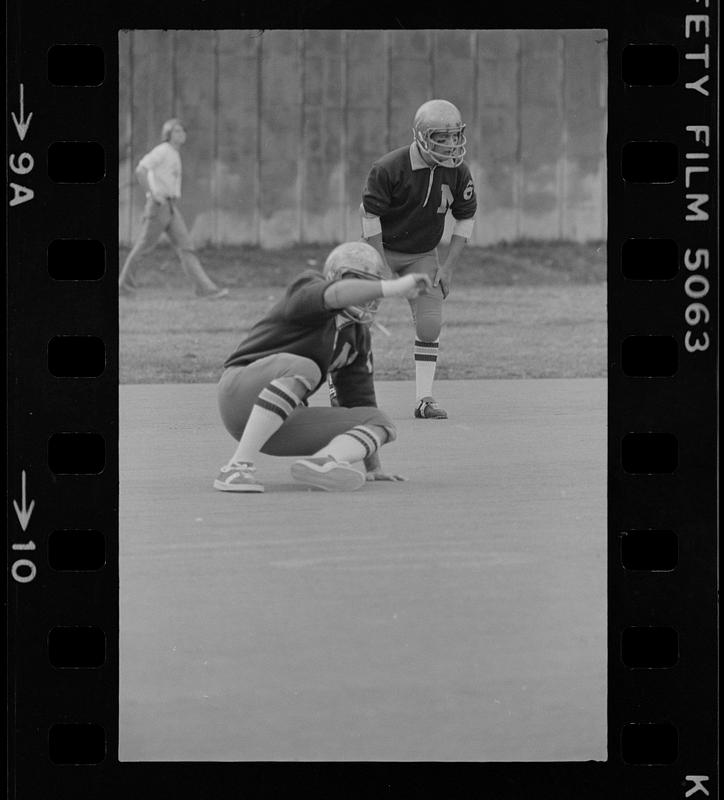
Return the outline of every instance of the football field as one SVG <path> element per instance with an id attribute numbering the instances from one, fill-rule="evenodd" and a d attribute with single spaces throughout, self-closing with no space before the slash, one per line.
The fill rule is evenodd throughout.
<path id="1" fill-rule="evenodd" d="M 219 493 L 210 488 L 218 468 L 233 453 L 234 442 L 219 422 L 214 384 L 120 385 L 120 758 L 124 761 L 489 761 L 604 760 L 606 756 L 606 380 L 592 379 L 440 380 L 435 395 L 451 417 L 446 421 L 413 421 L 414 382 L 377 382 L 378 403 L 398 426 L 398 440 L 380 451 L 384 468 L 408 476 L 408 482 L 368 484 L 355 493 L 326 493 L 295 484 L 288 471 L 293 459 L 262 457 L 257 470 L 267 492 L 249 496 Z M 322 391 L 311 402 L 325 403 Z"/>

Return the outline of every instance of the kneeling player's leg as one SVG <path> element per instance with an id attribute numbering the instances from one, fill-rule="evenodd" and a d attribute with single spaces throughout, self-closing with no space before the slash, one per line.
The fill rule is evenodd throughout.
<path id="1" fill-rule="evenodd" d="M 214 485 L 221 489 L 235 491 L 263 491 L 261 487 L 243 473 L 250 473 L 257 456 L 269 439 L 280 429 L 306 396 L 314 389 L 321 379 L 320 370 L 314 362 L 302 357 L 284 353 L 267 357 L 248 366 L 226 371 L 219 384 L 219 407 L 225 426 L 239 441 L 237 448 Z M 232 484 L 242 486 L 256 485 L 260 488 L 227 488 Z M 229 475 L 231 470 L 236 474 L 235 478 L 222 479 L 222 475 Z M 238 470 L 239 465 L 246 465 L 246 470 Z"/>
<path id="2" fill-rule="evenodd" d="M 276 435 L 269 440 L 263 451 L 275 455 L 310 455 L 292 465 L 292 475 L 299 481 L 324 489 L 334 491 L 359 489 L 365 482 L 365 475 L 349 465 L 367 458 L 373 454 L 384 444 L 394 440 L 396 434 L 394 426 L 385 413 L 374 407 L 342 408 L 313 408 L 298 408 Z"/>
<path id="3" fill-rule="evenodd" d="M 261 449 L 264 454 L 276 456 L 322 456 L 331 455 L 339 460 L 351 462 L 360 461 L 377 450 L 381 446 L 394 440 L 396 436 L 395 425 L 384 412 L 375 407 L 316 407 L 299 407 L 290 414 L 285 424 L 271 437 Z"/>
<path id="4" fill-rule="evenodd" d="M 290 415 L 319 382 L 322 376 L 318 367 L 312 360 L 290 354 L 278 354 L 255 362 L 244 369 L 243 379 L 253 393 L 253 405 L 249 413 L 232 460 L 241 462 L 252 461 L 270 438 L 287 420 Z"/>
<path id="5" fill-rule="evenodd" d="M 373 419 L 357 425 L 343 433 L 339 434 L 313 454 L 313 457 L 331 457 L 338 461 L 352 463 L 366 459 L 378 451 L 381 446 L 395 439 L 395 431 L 390 422 L 386 425 L 382 419 L 377 420 Z"/>

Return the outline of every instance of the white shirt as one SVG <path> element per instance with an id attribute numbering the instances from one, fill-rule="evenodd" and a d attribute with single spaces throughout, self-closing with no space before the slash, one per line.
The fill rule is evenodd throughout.
<path id="1" fill-rule="evenodd" d="M 148 169 L 148 180 L 152 191 L 155 195 L 166 198 L 179 198 L 181 194 L 181 182 L 182 166 L 179 151 L 167 142 L 163 142 L 148 153 L 140 160 L 139 166 Z"/>

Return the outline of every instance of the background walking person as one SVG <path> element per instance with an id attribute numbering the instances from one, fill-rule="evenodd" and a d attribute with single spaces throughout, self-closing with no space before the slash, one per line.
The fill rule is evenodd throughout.
<path id="1" fill-rule="evenodd" d="M 139 181 L 146 193 L 146 201 L 140 234 L 128 256 L 119 277 L 119 293 L 123 296 L 132 296 L 137 289 L 134 274 L 140 261 L 153 250 L 161 236 L 165 231 L 180 260 L 185 273 L 195 283 L 196 296 L 214 299 L 226 296 L 229 289 L 220 289 L 205 272 L 197 256 L 188 229 L 178 206 L 181 193 L 182 166 L 179 150 L 186 140 L 186 132 L 179 119 L 171 118 L 162 125 L 162 142 L 141 159 L 136 170 Z"/>

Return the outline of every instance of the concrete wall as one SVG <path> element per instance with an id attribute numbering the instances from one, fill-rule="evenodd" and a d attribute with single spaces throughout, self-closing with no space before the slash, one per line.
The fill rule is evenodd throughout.
<path id="1" fill-rule="evenodd" d="M 182 208 L 198 245 L 249 244 L 274 247 L 301 242 L 335 242 L 360 236 L 358 210 L 362 185 L 373 159 L 411 140 L 411 121 L 417 107 L 430 97 L 443 97 L 458 105 L 467 124 L 468 162 L 477 183 L 479 209 L 473 243 L 486 244 L 523 237 L 584 240 L 605 238 L 606 32 L 601 30 L 575 31 L 228 31 L 126 31 L 119 34 L 120 86 L 119 232 L 121 243 L 129 244 L 138 228 L 143 198 L 133 173 L 138 160 L 159 141 L 163 120 L 179 115 L 187 126 L 188 140 L 182 151 L 184 173 Z"/>

